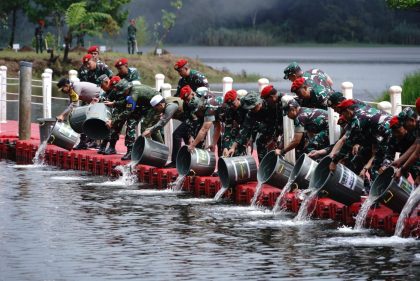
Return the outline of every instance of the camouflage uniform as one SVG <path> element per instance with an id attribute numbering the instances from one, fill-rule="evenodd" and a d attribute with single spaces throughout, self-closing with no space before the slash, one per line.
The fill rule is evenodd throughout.
<path id="1" fill-rule="evenodd" d="M 134 54 L 136 39 L 136 34 L 137 30 L 136 27 L 130 24 L 127 29 L 128 41 L 128 53 L 130 54 Z"/>
<path id="2" fill-rule="evenodd" d="M 336 163 L 351 153 L 352 145 L 359 144 L 366 149 L 375 144 L 375 157 L 373 163 L 371 177 L 373 179 L 377 176 L 378 170 L 381 166 L 384 159 L 391 133 L 390 127 L 389 126 L 390 116 L 383 113 L 375 108 L 371 108 L 367 110 L 355 109 L 354 112 L 355 115 L 349 123 L 350 128 L 346 133 L 346 140 L 341 149 L 334 158 L 334 162 Z"/>
<path id="3" fill-rule="evenodd" d="M 329 147 L 329 136 L 328 115 L 327 111 L 320 109 L 314 109 L 310 108 L 300 107 L 297 117 L 294 119 L 295 133 L 302 133 L 306 132 L 308 139 L 308 143 L 306 144 L 303 152 L 308 153 L 314 150 L 318 150 Z"/>
<path id="4" fill-rule="evenodd" d="M 267 153 L 269 151 L 280 145 L 277 142 L 278 137 L 283 134 L 283 119 L 281 99 L 282 94 L 278 93 L 279 97 L 278 102 L 274 108 L 270 108 L 265 100 L 262 101 L 262 108 L 257 112 L 248 111 L 241 126 L 240 133 L 234 142 L 238 142 L 238 146 L 246 146 L 252 135 L 255 129 L 259 134 L 256 140 L 257 151 L 259 160 L 261 160 Z"/>
<path id="5" fill-rule="evenodd" d="M 391 137 L 388 143 L 388 148 L 385 153 L 384 161 L 382 162 L 382 166 L 388 166 L 394 161 L 395 155 L 398 151 L 402 154 L 401 155 L 406 152 L 415 141 L 416 137 L 412 134 L 408 132 L 407 132 L 403 139 L 399 141 L 396 137 L 392 136 Z M 412 175 L 414 179 L 415 178 L 417 174 L 415 170 L 416 169 L 409 169 L 409 171 Z M 407 173 L 405 176 L 408 177 Z M 419 165 L 419 163 L 416 164 Z"/>
<path id="6" fill-rule="evenodd" d="M 236 139 L 240 138 L 240 132 L 241 126 L 245 118 L 248 111 L 242 107 L 237 108 L 239 109 L 226 108 L 225 111 L 223 120 L 224 124 L 224 132 L 222 138 L 222 150 L 228 149 L 232 146 Z M 246 146 L 240 144 L 237 148 L 233 156 L 237 156 L 246 155 Z"/>
<path id="7" fill-rule="evenodd" d="M 311 69 L 309 70 L 304 72 L 302 76 L 303 77 L 306 79 L 309 79 L 313 81 L 314 83 L 323 87 L 331 89 L 331 86 L 327 83 L 328 79 L 326 73 L 323 71 L 319 69 Z"/>
<path id="8" fill-rule="evenodd" d="M 108 67 L 107 65 L 103 63 L 98 60 L 97 62 L 96 69 L 92 71 L 87 69 L 84 65 L 80 68 L 78 73 L 78 77 L 80 81 L 84 81 L 93 83 L 97 85 L 100 85 L 101 80 L 97 79 L 102 75 L 105 74 L 109 77 L 113 76 L 112 75 L 112 72 Z"/>
<path id="9" fill-rule="evenodd" d="M 190 73 L 188 77 L 183 77 L 179 79 L 177 90 L 174 96 L 179 98 L 180 92 L 180 91 L 184 86 L 189 85 L 194 92 L 200 87 L 205 87 L 209 88 L 209 85 L 207 79 L 204 74 L 196 70 L 190 69 Z"/>
<path id="10" fill-rule="evenodd" d="M 311 88 L 310 93 L 310 98 L 308 99 L 299 99 L 298 101 L 301 107 L 313 108 L 317 108 L 327 110 L 327 102 L 328 98 L 332 93 L 332 92 L 331 88 L 327 88 L 321 85 L 316 84 L 313 80 L 309 79 L 305 80 L 305 84 Z"/>
<path id="11" fill-rule="evenodd" d="M 127 74 L 122 76 L 123 75 L 118 74 L 118 76 L 122 79 L 124 79 L 128 81 L 129 82 L 136 81 L 140 81 L 140 75 L 137 69 L 133 67 L 129 67 L 128 69 L 128 73 Z"/>

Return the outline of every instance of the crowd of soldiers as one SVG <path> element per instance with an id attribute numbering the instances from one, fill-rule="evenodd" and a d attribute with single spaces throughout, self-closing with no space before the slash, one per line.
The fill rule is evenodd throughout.
<path id="1" fill-rule="evenodd" d="M 102 141 L 97 153 L 108 154 L 116 154 L 115 145 L 119 138 L 123 125 L 127 127 L 125 141 L 127 152 L 122 159 L 130 159 L 136 134 L 136 127 L 141 121 L 141 135 L 163 143 L 164 137 L 172 137 L 173 147 L 171 161 L 166 167 L 175 167 L 177 154 L 183 141 L 191 152 L 195 148 L 217 149 L 218 156 L 228 157 L 245 155 L 252 152 L 255 144 L 259 161 L 272 149 L 281 156 L 295 148 L 296 158 L 305 153 L 317 161 L 328 155 L 333 159 L 329 170 L 334 171 L 338 163 L 343 164 L 365 179 L 369 183 L 388 166 L 393 166 L 396 170 L 395 177 L 411 175 L 417 186 L 420 182 L 419 167 L 419 152 L 420 148 L 419 127 L 420 97 L 416 102 L 416 108 L 406 107 L 396 116 L 392 116 L 357 99 L 346 99 L 342 93 L 333 90 L 333 81 L 326 73 L 319 69 L 302 70 L 295 61 L 284 69 L 284 79 L 291 81 L 290 94 L 280 92 L 272 85 L 267 85 L 259 92 L 232 89 L 221 96 L 214 95 L 209 89 L 209 84 L 204 74 L 191 68 L 187 60 L 181 59 L 175 63 L 174 70 L 178 72 L 180 79 L 174 96 L 165 97 L 153 88 L 140 83 L 140 76 L 136 69 L 128 66 L 128 59 L 122 58 L 114 62 L 118 72 L 114 77 L 108 66 L 99 60 L 99 49 L 94 45 L 82 59 L 83 64 L 79 71 L 80 82 L 71 82 L 64 78 L 57 85 L 70 96 L 70 106 L 58 118 L 62 121 L 79 99 L 84 103 L 95 102 L 103 102 L 112 109 L 112 119 L 108 122 L 111 132 L 109 138 Z M 338 123 L 341 127 L 341 137 L 336 143 L 330 144 L 328 118 L 328 106 L 340 115 Z M 290 118 L 294 125 L 294 137 L 286 146 L 283 140 L 283 118 Z M 172 119 L 179 120 L 180 124 L 170 136 L 162 136 L 162 128 Z M 88 149 L 88 140 L 83 135 L 77 149 Z M 205 138 L 212 128 L 212 138 L 205 147 Z M 396 152 L 400 153 L 400 158 L 395 158 Z M 101 91 L 93 88 L 99 86 Z M 368 183 L 365 192 L 369 191 Z"/>

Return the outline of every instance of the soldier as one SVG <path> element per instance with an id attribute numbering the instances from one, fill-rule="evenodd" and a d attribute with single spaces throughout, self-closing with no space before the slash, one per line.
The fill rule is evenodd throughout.
<path id="1" fill-rule="evenodd" d="M 239 146 L 244 146 L 248 144 L 254 131 L 258 131 L 259 135 L 256 141 L 258 157 L 260 161 L 265 156 L 267 152 L 276 148 L 280 145 L 277 140 L 282 133 L 282 111 L 277 111 L 270 110 L 268 103 L 260 98 L 259 94 L 255 92 L 251 92 L 241 99 L 241 105 L 245 110 L 249 110 L 241 126 L 240 134 L 235 140 L 228 152 L 228 156 L 234 155 Z"/>
<path id="2" fill-rule="evenodd" d="M 295 79 L 291 87 L 291 92 L 294 92 L 299 98 L 299 104 L 303 107 L 324 109 L 325 111 L 327 108 L 327 101 L 329 96 L 332 92 L 332 90 L 316 84 L 310 79 L 306 79 L 302 77 Z"/>
<path id="3" fill-rule="evenodd" d="M 327 106 L 332 108 L 335 112 L 340 113 L 338 110 L 337 105 L 346 100 L 346 99 L 344 96 L 341 92 L 337 92 L 335 91 L 329 96 L 327 102 Z M 358 109 L 367 110 L 368 110 L 372 107 L 366 103 L 362 101 L 357 99 L 352 99 L 357 103 L 355 104 Z"/>
<path id="4" fill-rule="evenodd" d="M 43 35 L 45 23 L 45 21 L 40 19 L 39 21 L 38 19 L 38 25 L 35 29 L 35 39 L 36 53 L 43 53 L 44 45 L 43 39 Z"/>
<path id="5" fill-rule="evenodd" d="M 100 86 L 100 82 L 98 78 L 103 74 L 105 74 L 109 77 L 113 76 L 112 75 L 112 72 L 106 65 L 101 62 L 97 62 L 92 55 L 93 54 L 86 54 L 82 59 L 83 64 L 85 68 L 86 69 L 81 69 L 78 74 L 78 77 L 81 81 L 90 82 Z"/>
<path id="6" fill-rule="evenodd" d="M 180 60 L 175 63 L 174 68 L 178 73 L 181 77 L 178 83 L 177 91 L 176 91 L 175 95 L 176 97 L 180 96 L 180 91 L 184 86 L 189 85 L 191 89 L 195 92 L 199 87 L 204 87 L 209 88 L 209 85 L 207 79 L 203 74 L 196 70 L 190 68 L 190 67 L 187 60 L 183 59 Z"/>
<path id="7" fill-rule="evenodd" d="M 114 65 L 117 69 L 118 70 L 118 74 L 117 75 L 122 79 L 124 79 L 129 82 L 137 81 L 140 82 L 140 76 L 138 70 L 134 67 L 128 67 L 128 59 L 126 58 L 121 58 L 116 61 Z"/>
<path id="8" fill-rule="evenodd" d="M 137 47 L 136 44 L 136 34 L 137 30 L 135 26 L 135 21 L 136 20 L 132 19 L 128 22 L 130 23 L 127 29 L 128 43 L 128 53 L 130 54 L 134 54 L 135 47 Z"/>
<path id="9" fill-rule="evenodd" d="M 287 80 L 287 79 L 291 81 L 292 82 L 298 78 L 302 77 L 306 79 L 310 79 L 314 81 L 316 84 L 321 85 L 328 88 L 332 88 L 333 82 L 330 76 L 323 71 L 319 69 L 311 69 L 307 71 L 303 72 L 300 67 L 296 62 L 293 62 L 287 66 L 284 70 L 284 79 Z"/>
<path id="10" fill-rule="evenodd" d="M 242 105 L 241 98 L 236 90 L 231 90 L 225 93 L 224 99 L 224 103 L 227 107 L 224 116 L 224 131 L 221 144 L 223 152 L 223 156 L 228 156 L 229 149 L 233 144 L 240 136 L 240 127 L 244 120 L 248 110 L 244 109 Z M 246 146 L 238 146 L 233 155 L 231 156 L 236 156 L 247 155 Z"/>
<path id="11" fill-rule="evenodd" d="M 117 95 L 125 96 L 125 102 L 124 100 L 125 107 L 123 111 L 113 115 L 111 120 L 106 124 L 111 128 L 116 128 L 117 132 L 127 120 L 127 132 L 125 140 L 125 144 L 127 148 L 127 153 L 122 158 L 122 160 L 131 160 L 131 153 L 135 140 L 136 132 L 135 130 L 139 122 L 143 117 L 142 126 L 142 133 L 145 128 L 149 128 L 153 124 L 154 112 L 150 104 L 152 97 L 160 93 L 150 87 L 145 85 L 135 85 L 123 79 L 122 78 L 114 87 L 117 92 Z M 152 134 L 152 139 L 159 142 L 164 143 L 159 131 Z M 112 107 L 118 103 L 114 101 L 115 102 L 105 102 L 105 104 Z"/>
<path id="12" fill-rule="evenodd" d="M 390 134 L 391 134 L 389 126 L 390 116 L 372 108 L 368 111 L 360 110 L 354 100 L 350 99 L 342 102 L 337 106 L 349 124 L 349 129 L 345 135 L 345 142 L 337 154 L 333 157 L 333 161 L 330 165 L 330 170 L 334 171 L 337 163 L 347 155 L 349 154 L 354 144 L 359 144 L 363 147 L 364 146 L 372 148 L 372 157 L 370 161 L 366 163 L 360 174 L 361 177 L 364 177 L 366 172 L 370 170 L 371 179 L 375 179 L 384 159 Z"/>
<path id="13" fill-rule="evenodd" d="M 79 100 L 82 101 L 82 104 L 88 104 L 93 102 L 97 102 L 100 94 L 101 90 L 97 85 L 87 82 L 71 82 L 66 78 L 62 78 L 57 84 L 58 89 L 69 96 L 69 105 L 61 114 L 56 117 L 58 121 L 63 121 L 67 117 L 74 107 L 78 106 Z M 81 134 L 79 144 L 73 149 L 86 149 L 88 148 L 86 143 L 87 139 L 85 134 Z"/>
<path id="14" fill-rule="evenodd" d="M 387 167 L 391 165 L 395 158 L 395 153 L 399 152 L 403 154 L 408 150 L 415 141 L 415 136 L 409 133 L 400 121 L 398 117 L 399 116 L 395 116 L 389 121 L 392 134 L 388 144 L 388 148 L 385 154 L 385 158 L 379 171 L 380 173 Z M 413 170 L 410 171 L 414 179 L 416 174 Z M 405 173 L 405 176 L 408 177 L 408 173 Z"/>
<path id="15" fill-rule="evenodd" d="M 87 52 L 87 53 L 92 55 L 93 60 L 95 60 L 97 62 L 101 62 L 101 59 L 100 61 L 99 56 L 100 50 L 98 46 L 95 45 L 90 47 L 89 48 Z"/>
<path id="16" fill-rule="evenodd" d="M 295 131 L 293 139 L 290 144 L 282 149 L 277 149 L 275 154 L 282 155 L 297 147 L 303 139 L 306 132 L 308 140 L 303 149 L 303 153 L 308 153 L 314 150 L 318 150 L 326 148 L 329 146 L 328 119 L 328 112 L 322 109 L 301 107 L 296 100 L 292 99 L 283 107 L 285 117 L 287 115 L 290 119 L 294 120 Z"/>

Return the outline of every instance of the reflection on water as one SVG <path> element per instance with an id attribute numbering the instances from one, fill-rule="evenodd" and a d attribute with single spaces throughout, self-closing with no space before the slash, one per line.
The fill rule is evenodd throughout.
<path id="1" fill-rule="evenodd" d="M 368 279 L 415 280 L 420 274 L 418 254 L 420 254 L 419 244 L 413 240 L 402 240 L 408 243 L 384 243 L 380 246 L 367 244 L 359 246 L 346 239 L 364 236 L 374 240 L 383 239 L 367 234 L 344 234 L 337 231 L 337 225 L 330 220 L 312 221 L 299 225 L 291 219 L 293 214 L 287 214 L 283 217 L 274 217 L 270 210 L 228 205 L 208 200 L 190 199 L 185 193 L 166 191 L 152 193 L 142 192 L 144 186 L 86 186 L 87 181 L 75 177 L 85 178 L 90 182 L 106 182 L 108 178 L 87 176 L 79 172 L 66 172 L 50 180 L 52 168 L 25 169 L 3 161 L 0 166 L 0 280 L 243 280 L 291 279 L 296 278 L 311 280 L 322 279 Z"/>

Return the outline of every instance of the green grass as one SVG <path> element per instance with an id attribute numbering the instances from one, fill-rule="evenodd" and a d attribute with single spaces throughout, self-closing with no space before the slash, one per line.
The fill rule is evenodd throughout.
<path id="1" fill-rule="evenodd" d="M 403 82 L 402 87 L 402 104 L 407 105 L 414 105 L 417 98 L 420 97 L 420 72 L 416 72 L 406 76 Z M 390 101 L 390 96 L 388 91 L 384 92 L 383 92 L 382 96 L 377 100 L 378 102 L 383 101 Z"/>

